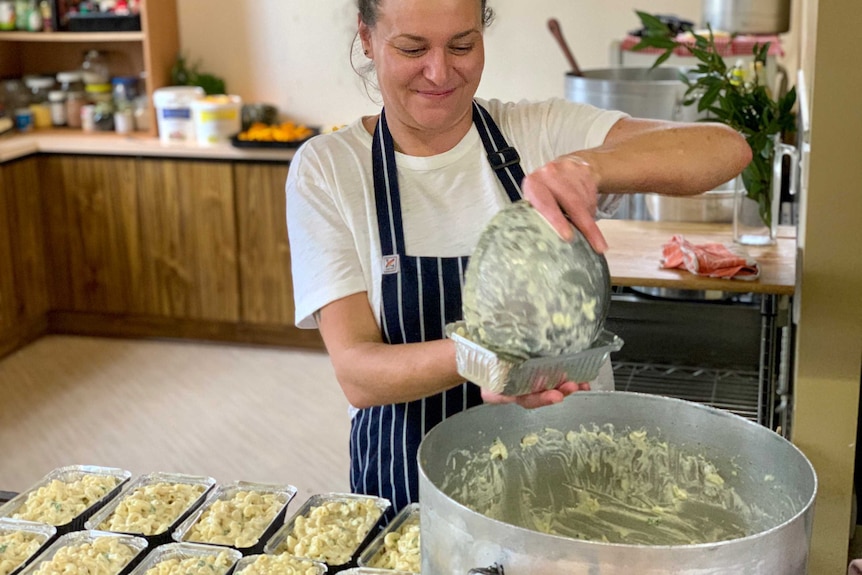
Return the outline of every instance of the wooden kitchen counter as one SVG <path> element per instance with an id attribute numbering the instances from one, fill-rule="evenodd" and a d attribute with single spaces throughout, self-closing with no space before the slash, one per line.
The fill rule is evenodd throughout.
<path id="1" fill-rule="evenodd" d="M 733 244 L 732 224 L 631 221 L 633 220 L 599 220 L 599 225 L 609 245 L 606 255 L 613 285 L 626 286 L 660 287 L 690 290 L 716 290 L 730 292 L 790 295 L 794 293 L 796 278 L 796 243 L 795 228 L 780 225 L 777 244 L 765 247 L 745 246 L 746 251 L 759 263 L 761 271 L 760 279 L 753 281 L 731 280 L 698 276 L 687 271 L 675 269 L 661 269 L 660 264 L 663 244 L 667 243 L 676 234 L 680 234 L 695 244 L 711 242 Z"/>
<path id="2" fill-rule="evenodd" d="M 0 136 L 0 164 L 38 153 L 53 154 L 147 157 L 225 161 L 247 161 L 288 163 L 295 153 L 295 149 L 249 148 L 238 148 L 228 143 L 203 146 L 195 142 L 181 143 L 162 143 L 159 138 L 138 132 L 122 135 L 111 132 L 98 132 L 88 133 L 71 129 L 34 130 L 27 134 L 9 133 Z"/>

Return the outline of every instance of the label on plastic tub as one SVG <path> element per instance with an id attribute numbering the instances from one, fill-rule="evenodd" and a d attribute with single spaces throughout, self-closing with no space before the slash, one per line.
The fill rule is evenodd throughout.
<path id="1" fill-rule="evenodd" d="M 187 120 L 191 119 L 191 108 L 164 108 L 160 110 L 160 114 L 163 119 L 180 119 Z"/>
<path id="2" fill-rule="evenodd" d="M 238 96 L 228 95 L 216 95 L 196 100 L 191 105 L 197 139 L 199 145 L 210 145 L 227 142 L 229 138 L 241 130 L 241 100 Z"/>

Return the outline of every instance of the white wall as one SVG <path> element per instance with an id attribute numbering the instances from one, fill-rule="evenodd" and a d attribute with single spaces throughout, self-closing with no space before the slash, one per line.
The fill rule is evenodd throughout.
<path id="1" fill-rule="evenodd" d="M 356 25 L 356 10 L 354 0 L 178 0 L 181 47 L 192 63 L 199 62 L 201 70 L 225 77 L 229 92 L 240 95 L 245 102 L 258 101 L 273 103 L 288 117 L 312 125 L 344 124 L 363 114 L 375 113 L 379 106 L 370 99 L 349 64 L 349 52 Z M 598 68 L 610 65 L 610 42 L 623 38 L 626 32 L 639 27 L 635 7 L 657 14 L 673 14 L 699 22 L 701 11 L 701 0 L 652 0 L 638 3 L 632 0 L 488 0 L 498 16 L 486 34 L 486 70 L 478 95 L 511 100 L 564 96 L 564 74 L 569 66 L 546 26 L 548 18 L 556 16 L 581 68 Z"/>

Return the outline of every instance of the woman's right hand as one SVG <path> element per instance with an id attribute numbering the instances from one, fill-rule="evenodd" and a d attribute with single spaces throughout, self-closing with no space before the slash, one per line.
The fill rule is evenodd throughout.
<path id="1" fill-rule="evenodd" d="M 525 177 L 522 184 L 525 199 L 551 224 L 563 240 L 569 241 L 573 239 L 572 224 L 581 232 L 596 252 L 602 254 L 607 248 L 607 244 L 595 220 L 598 202 L 599 184 L 599 176 L 589 163 L 575 154 L 568 154 L 553 160 Z"/>
<path id="2" fill-rule="evenodd" d="M 533 409 L 558 403 L 562 401 L 569 395 L 578 391 L 590 391 L 590 383 L 565 382 L 554 388 L 525 394 L 518 396 L 509 396 L 495 393 L 482 389 L 482 398 L 485 403 L 498 404 L 516 403 L 522 407 L 529 409 Z"/>

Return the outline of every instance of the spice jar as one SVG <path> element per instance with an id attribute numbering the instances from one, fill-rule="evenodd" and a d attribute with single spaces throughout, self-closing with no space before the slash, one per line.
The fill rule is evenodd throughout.
<path id="1" fill-rule="evenodd" d="M 84 91 L 83 74 L 80 70 L 75 70 L 73 71 L 59 72 L 56 76 L 57 81 L 60 85 L 60 88 L 67 93 L 79 91 Z"/>
<path id="2" fill-rule="evenodd" d="M 61 90 L 54 90 L 48 93 L 52 125 L 56 127 L 67 125 L 67 112 L 66 103 L 67 93 Z"/>
<path id="3" fill-rule="evenodd" d="M 0 31 L 10 31 L 15 29 L 16 19 L 16 15 L 15 4 L 13 0 L 0 0 Z"/>
<path id="4" fill-rule="evenodd" d="M 103 102 L 112 102 L 111 85 L 110 83 L 87 83 L 85 89 L 89 102 L 95 104 Z"/>
<path id="5" fill-rule="evenodd" d="M 48 95 L 54 86 L 54 77 L 33 76 L 24 78 L 25 84 L 30 91 L 30 108 L 33 114 L 33 124 L 35 128 L 49 128 L 52 126 L 51 113 L 48 100 Z"/>
<path id="6" fill-rule="evenodd" d="M 104 54 L 97 50 L 90 50 L 85 53 L 84 59 L 82 65 L 83 77 L 85 84 L 100 84 L 109 82 L 110 77 L 106 59 Z"/>
<path id="7" fill-rule="evenodd" d="M 85 91 L 74 91 L 66 93 L 66 99 L 65 103 L 66 107 L 67 125 L 71 128 L 81 128 L 81 108 L 87 103 Z"/>

